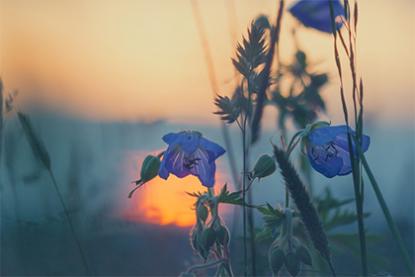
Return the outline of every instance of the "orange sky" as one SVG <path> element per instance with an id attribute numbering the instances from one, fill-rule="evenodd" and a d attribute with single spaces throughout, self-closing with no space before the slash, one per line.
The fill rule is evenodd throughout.
<path id="1" fill-rule="evenodd" d="M 91 0 L 87 1 L 19 0 L 10 1 L 0 0 L 0 74 L 8 89 L 19 88 L 23 97 L 32 97 L 88 117 L 106 119 L 168 118 L 174 121 L 202 120 L 206 122 L 215 119 L 210 89 L 199 39 L 196 30 L 189 0 L 117 1 Z M 415 1 L 360 0 L 359 31 L 358 35 L 359 57 L 358 63 L 365 80 L 367 110 L 380 111 L 383 119 L 413 118 L 415 72 L 413 19 L 415 15 Z M 229 19 L 225 2 L 220 0 L 200 1 L 200 6 L 212 49 L 221 89 L 224 94 L 229 94 L 232 86 L 233 69 L 230 60 L 233 50 L 230 37 Z M 335 75 L 331 38 L 318 32 L 302 28 L 299 32 L 300 45 L 319 63 L 318 69 L 332 72 L 333 84 L 324 91 L 324 96 L 329 100 L 331 117 L 341 119 L 339 98 Z M 276 5 L 272 0 L 242 1 L 235 0 L 238 39 L 255 15 L 262 13 L 274 16 Z M 286 12 L 281 38 L 282 44 L 281 56 L 289 57 L 293 50 L 289 31 L 295 22 Z"/>

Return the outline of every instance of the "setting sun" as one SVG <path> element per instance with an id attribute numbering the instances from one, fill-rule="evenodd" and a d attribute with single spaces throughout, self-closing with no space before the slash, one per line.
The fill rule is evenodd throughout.
<path id="1" fill-rule="evenodd" d="M 147 183 L 141 188 L 134 193 L 133 197 L 129 200 L 132 204 L 127 205 L 127 211 L 123 214 L 126 219 L 134 221 L 141 221 L 154 224 L 163 225 L 175 225 L 181 227 L 189 227 L 193 225 L 195 221 L 195 215 L 193 206 L 196 199 L 186 193 L 199 192 L 207 191 L 206 187 L 202 186 L 198 178 L 190 175 L 182 179 L 180 179 L 171 174 L 167 180 L 157 177 Z M 225 183 L 222 172 L 216 172 L 216 180 L 215 191 Z M 140 165 L 143 159 L 142 153 L 132 153 L 129 157 L 128 161 L 134 160 L 138 160 Z M 226 214 L 226 208 L 222 207 Z"/>
<path id="2" fill-rule="evenodd" d="M 205 189 L 200 185 L 200 181 L 195 176 L 188 176 L 187 178 L 181 179 L 171 175 L 168 180 L 164 180 L 158 177 L 146 184 L 136 195 L 136 213 L 144 216 L 146 221 L 162 225 L 173 224 L 182 227 L 190 226 L 194 224 L 195 218 L 193 207 L 195 199 L 187 194 L 186 192 L 191 192 L 202 191 Z"/>

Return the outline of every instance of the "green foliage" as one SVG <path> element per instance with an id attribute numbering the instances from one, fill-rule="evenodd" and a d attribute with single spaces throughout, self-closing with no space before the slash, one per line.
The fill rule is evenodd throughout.
<path id="1" fill-rule="evenodd" d="M 218 202 L 223 203 L 237 205 L 245 205 L 241 196 L 241 192 L 229 192 L 227 188 L 227 184 L 225 184 L 222 188 L 220 193 L 219 194 L 218 198 Z"/>
<path id="2" fill-rule="evenodd" d="M 265 63 L 266 59 L 266 47 L 265 32 L 263 27 L 259 24 L 252 23 L 250 28 L 248 30 L 248 34 L 247 38 L 243 38 L 242 44 L 238 44 L 237 47 L 236 59 L 232 59 L 233 64 L 238 71 L 248 80 L 254 79 L 254 70 L 258 68 L 261 64 Z"/>
<path id="3" fill-rule="evenodd" d="M 320 254 L 327 262 L 330 266 L 333 272 L 334 272 L 331 261 L 330 250 L 329 251 L 327 236 L 324 230 L 316 209 L 311 202 L 311 200 L 298 174 L 284 152 L 274 145 L 274 154 L 281 169 L 281 171 L 291 196 L 295 203 L 302 221 L 316 250 L 318 250 Z"/>
<path id="4" fill-rule="evenodd" d="M 324 101 L 320 94 L 321 90 L 328 82 L 328 75 L 325 73 L 314 73 L 310 67 L 305 52 L 298 50 L 295 55 L 294 59 L 292 63 L 283 67 L 280 72 L 281 76 L 279 79 L 282 81 L 287 80 L 291 80 L 288 86 L 289 87 L 288 91 L 282 91 L 282 86 L 279 86 L 273 91 L 272 96 L 268 104 L 276 105 L 279 111 L 279 124 L 281 128 L 285 128 L 286 119 L 290 117 L 299 128 L 304 128 L 304 127 L 317 119 L 318 111 L 326 111 L 326 106 Z"/>
<path id="5" fill-rule="evenodd" d="M 216 114 L 220 116 L 221 120 L 226 121 L 229 125 L 237 120 L 239 116 L 241 111 L 237 101 L 229 99 L 229 97 L 225 96 L 223 97 L 219 95 L 215 99 L 215 105 L 220 109 L 217 111 L 213 113 Z"/>

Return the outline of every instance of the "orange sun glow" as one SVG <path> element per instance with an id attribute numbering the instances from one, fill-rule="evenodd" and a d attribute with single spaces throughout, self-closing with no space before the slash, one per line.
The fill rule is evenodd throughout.
<path id="1" fill-rule="evenodd" d="M 194 205 L 196 198 L 189 195 L 186 193 L 199 192 L 204 192 L 208 189 L 202 185 L 197 177 L 190 175 L 181 179 L 171 174 L 167 180 L 157 177 L 143 185 L 144 186 L 136 191 L 126 204 L 123 216 L 127 220 L 143 222 L 161 225 L 174 225 L 180 227 L 189 227 L 194 225 L 195 221 L 195 216 Z M 142 151 L 136 152 L 134 151 L 126 155 L 127 166 L 131 171 L 128 170 L 128 175 L 135 176 L 137 172 L 137 167 L 131 167 L 137 160 L 140 167 L 145 155 Z M 227 182 L 227 176 L 221 169 L 221 162 L 218 160 L 216 175 L 215 192 L 219 191 L 223 185 Z M 220 208 L 222 215 L 232 211 L 229 207 L 222 206 Z M 160 153 L 160 150 L 153 153 Z M 133 189 L 133 185 L 128 189 Z"/>

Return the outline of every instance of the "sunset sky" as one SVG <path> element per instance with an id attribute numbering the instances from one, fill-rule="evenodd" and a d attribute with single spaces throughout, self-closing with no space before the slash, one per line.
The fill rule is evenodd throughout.
<path id="1" fill-rule="evenodd" d="M 22 99 L 34 98 L 51 106 L 93 119 L 146 119 L 165 118 L 178 122 L 214 122 L 212 95 L 209 84 L 202 50 L 189 0 L 158 1 L 104 1 L 0 0 L 0 75 L 8 89 L 20 89 Z M 380 118 L 390 120 L 413 119 L 414 96 L 413 91 L 415 86 L 414 31 L 415 2 L 410 0 L 389 1 L 385 0 L 360 0 L 359 4 L 358 49 L 358 66 L 365 80 L 366 104 L 368 112 L 380 114 Z M 276 11 L 276 1 L 267 0 L 247 1 L 209 1 L 198 1 L 206 28 L 222 93 L 229 94 L 232 88 L 234 72 L 230 60 L 235 53 L 232 32 L 236 32 L 238 41 L 253 18 L 262 13 L 274 18 Z M 335 72 L 331 37 L 302 27 L 298 32 L 299 44 L 317 64 L 316 70 L 331 72 L 332 84 L 324 90 L 323 94 L 329 102 L 330 118 L 341 120 L 337 78 Z M 290 58 L 293 50 L 290 31 L 296 22 L 289 13 L 285 13 L 281 38 L 282 44 L 281 55 L 286 60 Z M 229 15 L 232 2 L 235 7 L 236 21 Z M 294 2 L 287 1 L 287 7 Z"/>

